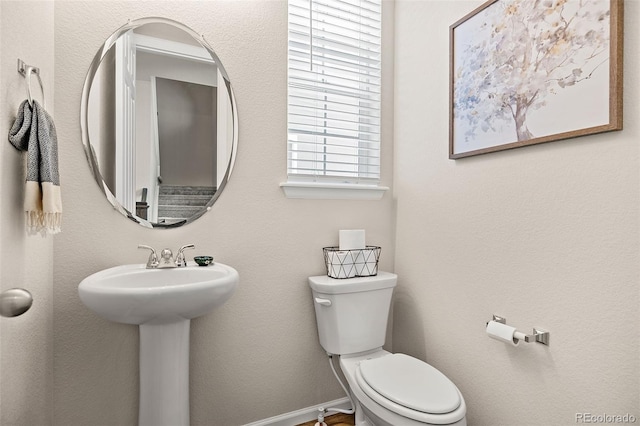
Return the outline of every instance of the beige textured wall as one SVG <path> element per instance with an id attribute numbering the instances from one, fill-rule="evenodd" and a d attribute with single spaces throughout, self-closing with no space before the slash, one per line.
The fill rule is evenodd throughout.
<path id="1" fill-rule="evenodd" d="M 82 278 L 98 270 L 120 264 L 145 262 L 146 254 L 135 247 L 140 243 L 176 249 L 180 244 L 195 243 L 198 254 L 209 254 L 238 269 L 241 279 L 237 292 L 223 308 L 192 322 L 191 383 L 191 417 L 193 425 L 238 425 L 342 397 L 318 342 L 313 308 L 306 277 L 324 273 L 321 247 L 337 243 L 338 229 L 366 228 L 368 242 L 383 246 L 381 269 L 393 269 L 393 198 L 387 193 L 382 201 L 317 201 L 285 199 L 278 185 L 286 179 L 286 1 L 220 1 L 176 2 L 137 2 L 55 1 L 56 118 L 59 132 L 65 208 L 64 231 L 56 241 L 54 261 L 54 307 L 55 367 L 54 424 L 69 426 L 104 425 L 124 426 L 137 424 L 138 335 L 136 327 L 104 321 L 85 308 L 77 297 L 77 286 Z M 93 182 L 83 153 L 79 123 L 81 90 L 89 64 L 102 41 L 128 19 L 158 15 L 180 21 L 205 35 L 223 62 L 236 92 L 239 116 L 239 153 L 229 184 L 210 212 L 193 224 L 177 229 L 149 231 L 126 220 L 112 209 Z M 392 147 L 392 62 L 389 56 L 385 72 L 383 184 L 391 185 Z M 393 36 L 391 20 L 386 34 Z"/>
<path id="2" fill-rule="evenodd" d="M 55 7 L 55 89 L 65 209 L 64 231 L 55 241 L 55 258 L 51 254 L 51 240 L 24 236 L 21 209 L 22 158 L 7 143 L 0 149 L 2 197 L 0 201 L 0 289 L 23 285 L 33 292 L 37 303 L 24 317 L 0 320 L 0 424 L 50 424 L 69 425 L 134 425 L 137 407 L 137 332 L 135 327 L 110 323 L 94 316 L 78 301 L 76 289 L 81 278 L 104 267 L 145 260 L 135 248 L 139 242 L 175 247 L 189 241 L 239 270 L 242 282 L 238 291 L 225 307 L 192 323 L 192 424 L 241 424 L 342 396 L 318 344 L 306 276 L 323 272 L 319 247 L 334 243 L 337 228 L 366 227 L 370 242 L 383 245 L 382 269 L 393 269 L 392 224 L 396 223 L 396 269 L 401 278 L 394 306 L 394 348 L 428 360 L 454 380 L 466 396 L 471 425 L 575 425 L 575 412 L 639 414 L 638 283 L 639 128 L 636 121 L 640 91 L 632 77 L 640 72 L 638 53 L 640 1 L 626 0 L 625 130 L 456 161 L 447 160 L 448 26 L 480 2 L 398 1 L 396 13 L 396 91 L 394 200 L 388 193 L 381 203 L 285 200 L 277 186 L 285 177 L 286 4 L 280 1 L 191 2 L 179 9 L 167 2 L 0 2 L 0 78 L 4 102 L 0 106 L 0 133 L 6 134 L 23 94 L 23 79 L 14 71 L 17 56 L 42 67 L 49 109 L 53 110 L 53 11 Z M 80 143 L 79 100 L 86 69 L 101 41 L 128 19 L 151 15 L 174 17 L 206 35 L 224 62 L 237 92 L 240 118 L 240 152 L 229 187 L 209 214 L 183 229 L 151 232 L 124 221 L 101 197 L 91 178 Z M 542 326 L 552 331 L 552 346 L 508 348 L 485 337 L 483 326 L 494 312 L 520 327 Z M 387 156 L 383 181 L 391 183 L 390 93 L 387 87 L 384 147 Z M 20 37 L 27 29 L 32 37 Z"/>
<path id="3" fill-rule="evenodd" d="M 639 292 L 639 123 L 640 88 L 636 77 L 640 74 L 639 0 L 625 1 L 625 130 L 454 161 L 448 159 L 448 26 L 482 3 L 478 1 L 396 1 L 394 195 L 397 200 L 396 271 L 400 277 L 394 307 L 394 350 L 424 358 L 445 373 L 458 385 L 467 400 L 469 424 L 476 426 L 547 425 L 576 425 L 576 413 L 640 415 Z M 509 323 L 530 332 L 533 325 L 551 330 L 551 346 L 529 345 L 513 348 L 488 339 L 483 326 L 493 313 L 505 316 Z"/>
<path id="4" fill-rule="evenodd" d="M 32 308 L 20 317 L 0 319 L 0 422 L 3 426 L 48 425 L 52 409 L 53 349 L 52 304 L 53 237 L 26 236 L 23 207 L 23 197 L 25 173 L 24 164 L 25 154 L 15 149 L 6 139 L 20 104 L 26 97 L 25 80 L 17 71 L 17 58 L 40 68 L 45 90 L 48 111 L 53 114 L 54 57 L 53 52 L 53 2 L 40 2 L 1 1 L 0 6 L 0 95 L 0 133 L 2 140 L 0 147 L 0 263 L 0 292 L 15 287 L 25 288 L 33 294 L 34 302 Z M 32 78 L 33 97 L 42 104 L 42 97 L 36 78 Z"/>

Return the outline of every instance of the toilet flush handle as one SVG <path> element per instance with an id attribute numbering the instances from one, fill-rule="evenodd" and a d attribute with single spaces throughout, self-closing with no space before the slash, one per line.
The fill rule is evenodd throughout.
<path id="1" fill-rule="evenodd" d="M 328 299 L 324 299 L 316 297 L 315 300 L 315 302 L 321 305 L 326 306 L 331 306 L 332 303 L 331 300 Z"/>

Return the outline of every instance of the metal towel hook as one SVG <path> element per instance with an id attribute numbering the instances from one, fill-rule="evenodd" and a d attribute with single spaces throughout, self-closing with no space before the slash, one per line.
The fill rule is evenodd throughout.
<path id="1" fill-rule="evenodd" d="M 40 74 L 40 68 L 25 64 L 21 59 L 18 59 L 18 72 L 26 78 L 27 94 L 30 106 L 33 106 L 33 100 L 31 90 L 31 75 L 33 74 L 37 77 L 40 87 L 42 95 L 42 100 L 43 106 L 46 110 L 46 103 L 43 84 Z"/>

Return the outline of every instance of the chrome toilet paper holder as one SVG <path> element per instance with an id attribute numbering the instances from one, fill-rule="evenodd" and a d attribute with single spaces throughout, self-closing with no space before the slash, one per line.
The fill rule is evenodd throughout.
<path id="1" fill-rule="evenodd" d="M 533 334 L 526 334 L 518 331 L 514 334 L 514 338 L 524 341 L 527 343 L 534 342 L 541 343 L 548 346 L 550 339 L 550 332 L 546 330 L 535 327 L 533 329 Z M 506 318 L 499 316 L 494 314 L 492 321 L 504 324 L 506 325 Z M 489 321 L 485 324 L 488 325 Z"/>

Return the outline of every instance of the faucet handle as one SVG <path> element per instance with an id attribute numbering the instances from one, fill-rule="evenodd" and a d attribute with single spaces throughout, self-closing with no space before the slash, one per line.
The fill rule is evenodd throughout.
<path id="1" fill-rule="evenodd" d="M 176 258 L 176 264 L 178 267 L 182 267 L 187 266 L 187 262 L 184 254 L 184 250 L 189 249 L 194 249 L 196 245 L 192 244 L 188 244 L 179 248 L 178 251 Z"/>
<path id="2" fill-rule="evenodd" d="M 138 247 L 140 249 L 147 249 L 151 251 L 151 253 L 148 259 L 146 266 L 148 268 L 155 268 L 157 267 L 159 263 L 157 254 L 154 248 L 150 246 L 142 244 L 139 244 Z"/>

